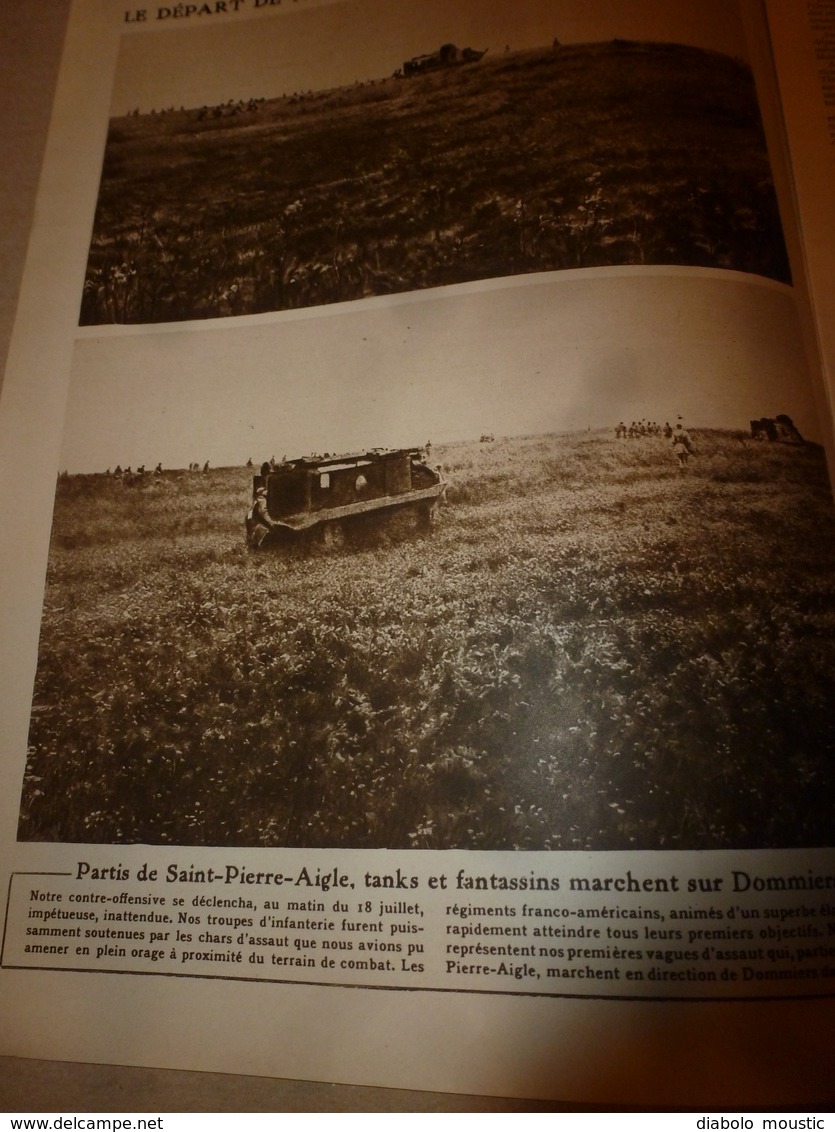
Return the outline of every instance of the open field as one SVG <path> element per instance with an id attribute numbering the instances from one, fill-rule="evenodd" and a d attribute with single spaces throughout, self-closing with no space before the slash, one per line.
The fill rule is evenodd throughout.
<path id="1" fill-rule="evenodd" d="M 428 536 L 399 525 L 359 529 L 339 548 L 251 556 L 244 549 L 242 518 L 250 495 L 244 468 L 172 474 L 134 489 L 105 476 L 73 476 L 59 482 L 19 836 L 25 840 L 287 846 L 564 849 L 703 848 L 832 844 L 835 790 L 835 518 L 820 449 L 754 442 L 737 433 L 693 432 L 698 453 L 683 475 L 660 437 L 617 441 L 610 432 L 503 439 L 435 448 L 451 482 L 448 504 Z"/>
<path id="2" fill-rule="evenodd" d="M 751 73 L 744 64 L 722 55 L 683 46 L 616 41 L 486 56 L 481 62 L 415 76 L 232 106 L 179 109 L 114 119 L 109 132 L 81 311 L 82 324 L 176 321 L 290 309 L 522 273 L 623 264 L 670 264 L 729 268 L 789 281 L 789 270 Z"/>

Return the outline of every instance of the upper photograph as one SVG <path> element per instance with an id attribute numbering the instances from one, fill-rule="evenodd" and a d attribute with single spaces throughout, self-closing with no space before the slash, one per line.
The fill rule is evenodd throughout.
<path id="1" fill-rule="evenodd" d="M 691 13 L 651 0 L 566 6 L 558 0 L 518 0 L 512 5 L 474 0 L 287 2 L 208 26 L 166 21 L 125 31 L 117 65 L 112 108 L 80 310 L 80 325 L 176 322 L 291 310 L 528 273 L 627 265 L 671 265 L 729 269 L 791 282 L 754 82 L 735 4 L 702 3 Z"/>

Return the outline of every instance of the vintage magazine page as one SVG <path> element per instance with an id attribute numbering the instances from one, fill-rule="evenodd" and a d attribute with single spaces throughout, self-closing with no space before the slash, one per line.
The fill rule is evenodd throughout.
<path id="1" fill-rule="evenodd" d="M 829 416 L 835 419 L 835 270 L 832 253 L 835 242 L 835 222 L 830 205 L 831 187 L 835 173 L 835 5 L 829 0 L 811 0 L 800 9 L 804 18 L 798 18 L 797 7 L 788 0 L 769 0 L 767 7 L 768 27 L 779 84 L 780 101 L 785 123 L 787 147 L 791 163 L 797 212 L 804 234 L 804 257 L 805 280 L 811 294 L 816 338 L 823 371 Z"/>
<path id="2" fill-rule="evenodd" d="M 0 411 L 2 540 L 2 1052 L 26 1057 L 191 1069 L 486 1095 L 653 1107 L 823 1105 L 829 1097 L 835 968 L 835 854 L 832 850 L 835 513 L 825 454 L 832 438 L 768 45 L 760 4 L 453 0 L 222 0 L 167 5 L 78 0 L 73 6 Z"/>

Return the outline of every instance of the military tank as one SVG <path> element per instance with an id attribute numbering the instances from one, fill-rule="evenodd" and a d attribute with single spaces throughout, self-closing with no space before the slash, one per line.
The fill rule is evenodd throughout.
<path id="1" fill-rule="evenodd" d="M 407 509 L 415 513 L 421 525 L 431 526 L 447 485 L 439 469 L 430 467 L 424 450 L 415 449 L 375 449 L 360 453 L 321 456 L 315 455 L 263 465 L 259 474 L 252 476 L 252 504 L 246 515 L 246 536 L 249 547 L 255 550 L 302 540 L 318 533 L 326 540 L 329 534 L 343 529 L 343 525 L 363 516 L 378 515 L 381 520 Z"/>

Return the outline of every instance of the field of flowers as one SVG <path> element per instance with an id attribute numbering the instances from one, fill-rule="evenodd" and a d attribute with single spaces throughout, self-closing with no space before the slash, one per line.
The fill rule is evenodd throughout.
<path id="1" fill-rule="evenodd" d="M 730 268 L 788 281 L 789 270 L 751 72 L 738 60 L 680 45 L 615 42 L 485 56 L 481 63 L 400 80 L 390 77 L 362 85 L 233 106 L 168 110 L 114 119 L 110 125 L 81 310 L 82 324 L 170 321 L 291 309 L 521 273 L 618 264 L 673 264 Z"/>
<path id="2" fill-rule="evenodd" d="M 242 518 L 250 496 L 244 468 L 176 474 L 132 488 L 105 476 L 72 476 L 59 482 L 19 833 L 21 840 L 285 846 L 566 849 L 703 848 L 832 844 L 835 793 L 835 517 L 820 449 L 753 442 L 738 434 L 695 431 L 697 456 L 682 475 L 665 440 L 590 432 L 455 444 L 433 450 L 450 480 L 448 503 L 430 533 L 399 524 L 356 527 L 340 545 L 252 556 L 244 548 Z"/>

